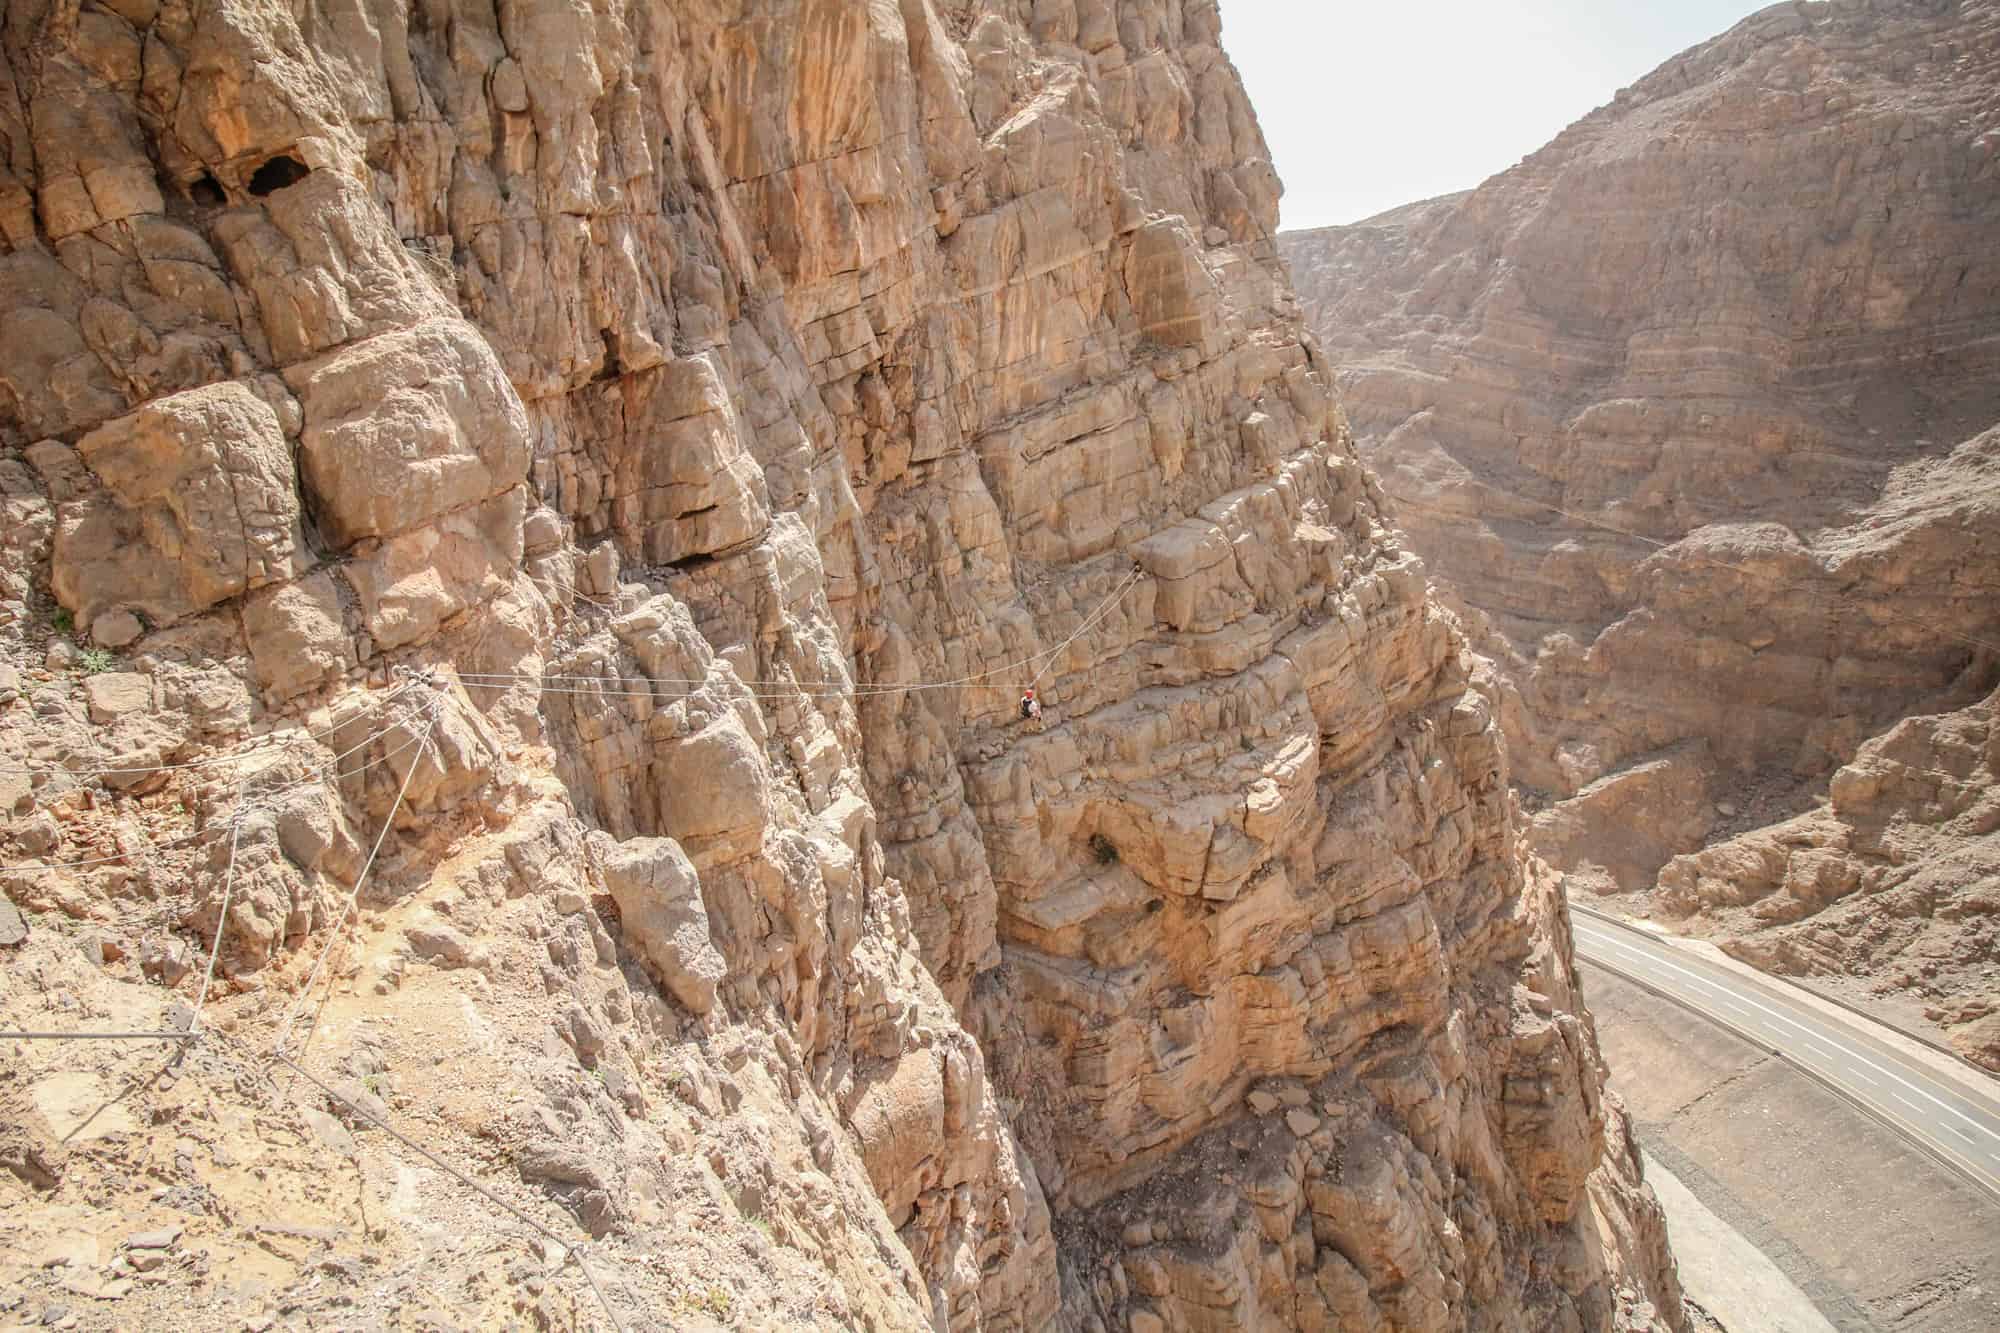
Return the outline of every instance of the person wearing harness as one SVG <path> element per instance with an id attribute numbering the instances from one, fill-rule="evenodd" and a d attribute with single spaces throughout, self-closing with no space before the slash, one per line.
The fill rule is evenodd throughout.
<path id="1" fill-rule="evenodd" d="M 1019 713 L 1022 720 L 1039 721 L 1042 715 L 1042 706 L 1032 685 L 1024 691 L 1019 704 Z"/>

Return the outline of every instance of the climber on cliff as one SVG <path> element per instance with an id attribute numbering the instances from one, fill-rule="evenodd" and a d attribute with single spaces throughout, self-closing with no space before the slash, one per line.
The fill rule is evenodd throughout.
<path id="1" fill-rule="evenodd" d="M 1042 706 L 1032 685 L 1024 691 L 1019 704 L 1019 714 L 1022 719 L 1039 723 L 1042 715 Z"/>

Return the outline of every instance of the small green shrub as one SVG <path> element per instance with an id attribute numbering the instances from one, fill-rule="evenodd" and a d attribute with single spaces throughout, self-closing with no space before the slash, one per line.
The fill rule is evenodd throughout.
<path id="1" fill-rule="evenodd" d="M 66 636 L 73 635 L 75 626 L 72 612 L 68 609 L 59 607 L 53 614 L 51 618 L 51 625 L 56 632 Z"/>
<path id="2" fill-rule="evenodd" d="M 107 649 L 94 647 L 81 650 L 80 663 L 82 671 L 87 675 L 95 675 L 112 669 L 116 663 L 115 655 Z"/>

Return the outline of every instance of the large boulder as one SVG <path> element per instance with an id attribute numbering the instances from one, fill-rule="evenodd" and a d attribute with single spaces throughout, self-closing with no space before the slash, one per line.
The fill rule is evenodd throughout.
<path id="1" fill-rule="evenodd" d="M 419 643 L 433 636 L 449 619 L 474 604 L 500 593 L 521 563 L 526 501 L 525 488 L 517 487 L 487 501 L 446 515 L 431 523 L 383 542 L 349 564 L 345 572 L 358 602 L 364 625 L 377 648 L 397 648 Z"/>
<path id="2" fill-rule="evenodd" d="M 322 570 L 295 582 L 259 591 L 246 600 L 243 612 L 245 631 L 258 679 L 273 696 L 287 699 L 346 671 L 355 662 L 352 637 L 346 632 L 338 588 L 332 575 Z"/>
<path id="3" fill-rule="evenodd" d="M 56 595 L 84 628 L 106 611 L 123 610 L 143 615 L 156 624 L 172 622 L 257 586 L 290 578 L 303 567 L 300 513 L 290 449 L 275 412 L 244 383 L 229 381 L 162 397 L 87 434 L 76 451 L 99 485 L 81 479 L 60 507 L 51 579 Z"/>
<path id="4" fill-rule="evenodd" d="M 673 777 L 659 786 L 660 822 L 674 837 L 689 845 L 697 861 L 705 866 L 736 860 L 758 851 L 769 818 L 771 777 L 766 757 L 737 714 L 729 712 L 667 751 Z"/>
<path id="5" fill-rule="evenodd" d="M 531 456 L 525 411 L 489 346 L 473 327 L 456 319 L 434 319 L 404 330 L 377 336 L 286 372 L 302 401 L 306 419 L 300 447 L 305 478 L 321 529 L 338 545 L 403 533 L 447 513 L 499 495 L 525 479 Z"/>
<path id="6" fill-rule="evenodd" d="M 1200 260 L 1197 244 L 1185 217 L 1171 216 L 1148 222 L 1135 233 L 1126 259 L 1124 279 L 1143 336 L 1168 347 L 1200 346 L 1213 327 L 1213 313 L 1220 303 L 1213 279 Z"/>
<path id="7" fill-rule="evenodd" d="M 619 842 L 600 832 L 591 836 L 591 849 L 602 867 L 606 885 L 617 904 L 626 941 L 679 1002 L 698 1016 L 708 1013 L 715 1004 L 717 987 L 726 974 L 726 964 L 710 938 L 708 917 L 696 871 L 678 844 L 669 838 L 636 838 Z"/>
<path id="8" fill-rule="evenodd" d="M 607 491 L 611 528 L 621 537 L 623 547 L 652 563 L 669 563 L 734 547 L 761 535 L 771 522 L 763 470 L 744 447 L 740 426 L 711 357 L 673 361 L 623 382 L 624 431 L 611 442 Z"/>

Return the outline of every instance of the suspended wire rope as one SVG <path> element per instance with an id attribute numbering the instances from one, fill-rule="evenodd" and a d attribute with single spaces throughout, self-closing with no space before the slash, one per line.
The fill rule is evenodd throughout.
<path id="1" fill-rule="evenodd" d="M 623 1333 L 623 1324 L 584 1257 L 582 1244 L 565 1238 L 363 1104 L 320 1079 L 301 1064 L 333 989 L 332 976 L 294 1057 L 287 1048 L 303 1008 L 316 990 L 334 952 L 348 937 L 348 925 L 440 720 L 440 698 L 432 697 L 421 706 L 427 722 L 420 736 L 350 771 L 331 774 L 335 781 L 355 776 L 416 749 L 367 857 L 304 983 L 293 996 L 269 1056 L 442 1171 L 499 1210 L 561 1248 L 567 1262 L 575 1262 L 615 1329 Z M 737 682 L 760 697 L 867 697 L 964 688 L 1035 667 L 1029 686 L 1037 686 L 1072 644 L 1103 618 L 1144 573 L 1135 567 L 1058 645 L 1027 657 L 953 679 L 893 684 L 850 680 L 753 680 Z M 213 981 L 231 903 L 242 825 L 249 816 L 327 778 L 327 765 L 319 765 L 312 776 L 247 802 L 247 778 L 239 778 L 231 817 L 191 835 L 144 849 L 155 852 L 197 841 L 226 826 L 232 834 L 215 937 L 186 1032 L 0 1032 L 0 1039 L 33 1040 L 117 1039 L 187 1041 L 203 1036 L 199 1020 Z M 708 686 L 710 678 L 649 678 L 639 687 L 623 676 L 464 672 L 457 679 L 477 689 L 521 682 L 538 683 L 543 693 L 616 697 L 674 697 L 659 686 Z M 93 769 L 0 767 L 4 774 L 55 774 L 84 777 L 198 770 L 240 762 L 283 746 L 328 739 L 353 723 L 318 734 L 291 734 L 260 739 L 241 752 L 177 764 L 123 764 Z M 1676 545 L 1475 480 L 1471 483 L 1500 496 L 1661 549 Z M 1715 557 L 1691 553 L 1691 557 L 1747 577 L 1793 584 L 1812 595 L 1839 595 Z M 1999 654 L 2000 645 L 1889 611 L 1872 612 Z M 61 870 L 120 861 L 143 852 L 125 852 L 81 861 L 0 867 L 0 871 Z M 403 715 L 332 759 L 331 768 L 414 720 Z M 530 582 L 609 613 L 617 609 L 551 580 L 523 574 Z M 1447 517 L 1464 517 L 1391 492 L 1396 502 Z M 377 701 L 385 707 L 412 687 L 407 681 Z"/>
<path id="2" fill-rule="evenodd" d="M 1038 684 L 1068 647 L 1109 612 L 1132 585 L 1145 575 L 1135 567 L 1057 646 L 998 666 L 948 680 L 895 683 L 813 680 L 756 679 L 737 681 L 757 698 L 784 699 L 800 693 L 828 697 L 861 697 L 963 688 L 1039 665 L 1030 685 Z M 546 673 L 458 673 L 458 679 L 470 686 L 490 687 L 496 683 L 541 682 L 544 693 L 671 698 L 685 697 L 686 692 L 657 688 L 667 686 L 699 687 L 720 683 L 712 677 L 644 677 L 642 684 L 627 676 Z"/>
<path id="3" fill-rule="evenodd" d="M 320 786 L 329 776 L 336 781 L 357 776 L 409 748 L 412 743 L 406 743 L 352 770 L 337 771 L 341 762 L 403 727 L 409 719 L 400 716 L 323 765 L 314 766 L 310 776 L 262 794 L 243 813 L 273 810 L 298 791 Z M 213 822 L 203 829 L 163 842 L 150 842 L 141 848 L 65 862 L 31 862 L 0 866 L 0 873 L 36 873 L 83 868 L 126 861 L 136 856 L 167 851 L 203 840 L 236 822 L 232 819 Z"/>
<path id="4" fill-rule="evenodd" d="M 199 770 L 256 758 L 273 749 L 308 742 L 321 743 L 351 726 L 351 721 L 320 733 L 304 732 L 277 733 L 256 739 L 247 747 L 234 753 L 210 756 L 203 759 L 169 764 L 126 764 L 97 768 L 71 768 L 60 765 L 0 767 L 0 774 L 36 776 L 42 775 L 84 778 L 118 774 L 145 774 Z M 374 706 L 386 705 L 412 687 L 406 681 L 372 702 Z"/>
<path id="5" fill-rule="evenodd" d="M 0 1040 L 141 1040 L 189 1041 L 199 1034 L 187 1031 L 0 1031 Z"/>
<path id="6" fill-rule="evenodd" d="M 269 1056 L 353 1113 L 359 1115 L 511 1217 L 563 1249 L 566 1262 L 575 1262 L 617 1333 L 623 1333 L 623 1323 L 585 1258 L 581 1243 L 568 1240 L 357 1101 L 310 1073 L 287 1049 L 305 1003 L 317 989 L 335 948 L 347 938 L 347 927 L 438 723 L 440 698 L 426 702 L 427 725 L 418 740 L 389 751 L 354 770 L 332 774 L 336 780 L 357 775 L 413 748 L 417 749 L 361 869 L 303 985 L 294 994 Z M 215 934 L 188 1029 L 178 1032 L 0 1032 L 0 1038 L 31 1040 L 111 1039 L 193 1041 L 205 1035 L 199 1023 L 212 984 L 228 922 L 242 825 L 248 816 L 325 777 L 327 766 L 318 766 L 313 777 L 265 795 L 255 804 L 245 804 L 246 778 L 239 778 L 233 814 L 226 822 L 231 840 Z M 1055 647 L 1003 665 L 949 680 L 890 685 L 844 681 L 743 681 L 746 687 L 839 696 L 868 696 L 965 687 L 1038 665 L 1031 684 L 1039 683 L 1066 650 L 1113 607 L 1144 572 L 1136 567 Z M 625 678 L 463 672 L 460 682 L 477 687 L 497 682 L 531 681 L 550 693 L 658 695 L 657 689 L 631 690 Z M 295 743 L 300 737 L 288 737 L 236 754 L 176 765 L 122 766 L 89 771 L 98 775 L 202 769 L 248 758 L 281 743 Z M 58 870 L 122 861 L 140 852 L 122 852 L 116 855 L 69 862 L 0 868 L 4 870 Z M 299 1057 L 308 1050 L 333 986 L 328 972 L 329 983 L 300 1042 Z M 402 716 L 335 758 L 331 767 L 410 721 Z M 181 839 L 147 845 L 154 853 L 197 841 L 225 825 L 219 823 Z M 709 681 L 661 679 L 648 684 L 702 686 Z M 566 593 L 608 612 L 611 608 L 570 590 Z M 380 701 L 387 704 L 410 687 L 407 683 Z M 84 770 L 59 769 L 70 776 L 84 776 Z M 622 687 L 612 691 L 600 687 L 606 682 Z"/>
<path id="7" fill-rule="evenodd" d="M 336 918 L 305 985 L 295 996 L 286 1016 L 274 1049 L 282 1057 L 304 999 L 316 987 L 319 976 L 337 941 L 344 938 L 348 916 L 355 911 L 361 893 L 421 762 L 423 750 L 427 749 L 438 720 L 438 699 L 432 699 L 428 705 L 429 721 L 418 743 L 420 753 L 412 760 L 375 840 L 340 913 Z M 310 1028 L 301 1047 L 301 1055 L 310 1041 L 313 1033 Z M 318 1017 L 316 1010 L 313 1027 L 317 1027 Z"/>
<path id="8" fill-rule="evenodd" d="M 223 891 L 213 943 L 193 1012 L 188 1023 L 188 1030 L 191 1035 L 199 1032 L 201 1015 L 214 975 L 228 920 L 228 913 L 232 898 L 236 861 L 240 843 L 240 835 L 245 816 L 242 812 L 243 800 L 243 785 L 239 782 L 237 800 L 238 813 L 231 819 L 231 838 Z"/>
<path id="9" fill-rule="evenodd" d="M 411 763 L 352 888 L 304 984 L 295 993 L 269 1056 L 349 1111 L 363 1118 L 488 1202 L 562 1249 L 566 1261 L 575 1263 L 616 1331 L 623 1333 L 624 1325 L 585 1257 L 581 1242 L 569 1240 L 499 1195 L 422 1142 L 402 1132 L 374 1110 L 317 1077 L 300 1063 L 317 1031 L 321 1014 L 332 990 L 333 972 L 329 972 L 327 996 L 322 997 L 300 1042 L 297 1059 L 286 1049 L 303 1005 L 318 987 L 319 979 L 336 945 L 347 937 L 346 928 L 421 762 L 421 753 Z M 427 750 L 440 718 L 441 697 L 427 703 L 428 723 L 417 745 Z"/>
<path id="10" fill-rule="evenodd" d="M 28 1032 L 0 1031 L 0 1039 L 63 1040 L 115 1039 L 130 1040 L 194 1040 L 200 1036 L 200 1015 L 210 989 L 221 947 L 232 893 L 243 815 L 241 811 L 241 788 L 239 784 L 239 810 L 229 821 L 232 833 L 221 907 L 213 947 L 209 956 L 196 1002 L 186 1027 L 180 1031 L 166 1030 L 154 1032 Z"/>
<path id="11" fill-rule="evenodd" d="M 567 1240 L 531 1215 L 504 1200 L 494 1192 L 426 1146 L 398 1130 L 379 1114 L 309 1072 L 279 1048 L 272 1057 L 350 1111 L 359 1115 L 473 1191 L 494 1206 L 561 1248 L 567 1262 L 576 1262 L 617 1333 L 623 1333 L 623 1325 L 584 1258 L 581 1243 Z"/>

